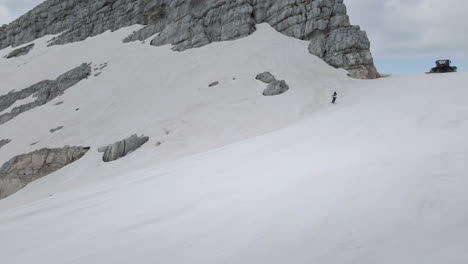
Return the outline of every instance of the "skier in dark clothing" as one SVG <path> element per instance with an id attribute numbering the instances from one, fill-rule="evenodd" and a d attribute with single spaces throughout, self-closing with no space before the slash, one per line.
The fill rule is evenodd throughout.
<path id="1" fill-rule="evenodd" d="M 332 96 L 333 100 L 332 98 L 332 103 L 335 104 L 336 104 L 337 96 L 337 92 L 335 91 Z"/>

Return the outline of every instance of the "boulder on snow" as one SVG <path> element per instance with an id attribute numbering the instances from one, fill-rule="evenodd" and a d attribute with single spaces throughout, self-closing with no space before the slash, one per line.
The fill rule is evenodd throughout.
<path id="1" fill-rule="evenodd" d="M 211 83 L 210 82 L 209 87 L 213 87 L 219 85 L 219 81 L 216 81 Z"/>
<path id="2" fill-rule="evenodd" d="M 282 94 L 289 90 L 289 87 L 284 80 L 280 80 L 282 81 L 275 81 L 269 84 L 268 84 L 267 88 L 263 91 L 263 95 L 266 96 L 273 96 Z"/>
<path id="3" fill-rule="evenodd" d="M 34 43 L 29 45 L 28 45 L 14 50 L 5 56 L 6 59 L 8 59 L 25 55 L 27 54 L 34 48 L 35 44 Z"/>
<path id="4" fill-rule="evenodd" d="M 31 182 L 54 172 L 70 164 L 84 156 L 90 148 L 88 147 L 71 147 L 67 146 L 63 148 L 49 149 L 42 149 L 29 153 L 14 157 L 5 163 L 0 168 L 0 200 L 13 194 L 21 189 Z"/>
<path id="5" fill-rule="evenodd" d="M 103 153 L 103 162 L 110 162 L 119 159 L 136 150 L 149 141 L 149 137 L 143 136 L 138 136 L 135 134 L 130 137 L 107 146 L 99 148 L 98 151 Z"/>
<path id="6" fill-rule="evenodd" d="M 1 139 L 0 142 L 0 149 L 7 144 L 11 142 L 11 140 L 9 139 Z"/>
<path id="7" fill-rule="evenodd" d="M 269 72 L 265 72 L 258 74 L 256 77 L 256 79 L 268 84 L 276 81 L 276 78 Z"/>

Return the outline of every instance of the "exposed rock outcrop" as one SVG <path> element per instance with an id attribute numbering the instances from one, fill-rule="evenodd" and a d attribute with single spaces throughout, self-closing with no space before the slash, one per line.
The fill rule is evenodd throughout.
<path id="1" fill-rule="evenodd" d="M 271 83 L 268 84 L 267 88 L 263 91 L 263 95 L 266 96 L 274 96 L 282 94 L 289 90 L 289 87 L 284 80 L 280 80 L 282 81 L 275 81 Z"/>
<path id="2" fill-rule="evenodd" d="M 103 152 L 103 162 L 110 162 L 119 159 L 136 150 L 149 141 L 149 137 L 143 136 L 132 135 L 132 136 L 123 140 L 119 141 L 107 146 L 99 148 L 98 152 Z"/>
<path id="3" fill-rule="evenodd" d="M 62 168 L 79 159 L 86 154 L 90 147 L 67 147 L 52 149 L 42 149 L 30 153 L 17 156 L 11 159 L 0 168 L 0 199 L 4 198 L 18 191 L 31 182 L 54 172 Z"/>
<path id="4" fill-rule="evenodd" d="M 64 128 L 64 126 L 60 126 L 49 130 L 50 133 L 54 133 Z"/>
<path id="5" fill-rule="evenodd" d="M 50 45 L 64 44 L 100 34 L 107 30 L 114 30 L 135 24 L 148 25 L 128 37 L 123 41 L 145 40 L 154 36 L 150 43 L 155 46 L 172 44 L 174 50 L 180 51 L 205 45 L 217 41 L 231 40 L 249 35 L 255 30 L 255 25 L 259 23 L 268 23 L 278 31 L 288 36 L 311 41 L 310 52 L 322 58 L 331 65 L 349 70 L 352 77 L 363 78 L 373 78 L 378 77 L 369 48 L 369 41 L 365 32 L 361 31 L 359 27 L 351 25 L 343 0 L 238 0 L 234 1 L 222 0 L 62 0 L 48 0 L 5 27 L 0 28 L 0 49 L 12 45 L 20 45 L 49 34 L 63 33 L 53 40 Z"/>
<path id="6" fill-rule="evenodd" d="M 213 87 L 219 85 L 219 81 L 216 81 L 211 83 L 210 82 L 209 87 Z"/>
<path id="7" fill-rule="evenodd" d="M 11 142 L 11 140 L 9 139 L 1 139 L 0 142 L 0 149 L 4 146 Z"/>
<path id="8" fill-rule="evenodd" d="M 35 44 L 34 43 L 14 50 L 5 56 L 5 58 L 9 59 L 12 58 L 26 55 L 27 54 L 34 48 Z"/>
<path id="9" fill-rule="evenodd" d="M 370 43 L 365 32 L 360 30 L 359 26 L 348 26 L 350 27 L 340 28 L 333 31 L 326 36 L 320 35 L 313 38 L 309 46 L 309 52 L 319 57 L 323 58 L 325 62 L 337 68 L 341 67 L 347 69 L 349 72 L 351 77 L 363 79 L 370 78 L 376 78 L 381 77 L 374 66 L 372 55 L 370 52 Z"/>
<path id="10" fill-rule="evenodd" d="M 276 78 L 269 72 L 265 72 L 258 74 L 256 77 L 256 79 L 263 82 L 268 84 L 276 81 Z"/>
<path id="11" fill-rule="evenodd" d="M 10 92 L 7 94 L 0 96 L 0 112 L 12 106 L 15 102 L 29 97 L 32 95 L 37 98 L 35 101 L 30 103 L 19 106 L 12 109 L 11 112 L 0 115 L 0 125 L 5 123 L 24 112 L 45 104 L 64 93 L 68 89 L 87 77 L 91 74 L 91 67 L 87 64 L 82 64 L 82 65 L 71 70 L 61 75 L 55 80 L 45 80 L 31 86 L 20 91 L 14 92 Z"/>

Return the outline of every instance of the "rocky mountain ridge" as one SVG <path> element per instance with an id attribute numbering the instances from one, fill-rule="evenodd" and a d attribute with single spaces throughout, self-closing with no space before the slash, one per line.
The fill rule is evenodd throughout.
<path id="1" fill-rule="evenodd" d="M 283 1 L 267 0 L 173 0 L 48 0 L 10 24 L 0 28 L 0 49 L 13 45 L 18 46 L 49 34 L 61 34 L 50 42 L 50 46 L 79 41 L 102 33 L 108 30 L 115 30 L 135 24 L 147 25 L 124 40 L 126 41 L 145 40 L 153 37 L 151 44 L 156 46 L 170 44 L 178 51 L 203 46 L 216 41 L 225 41 L 247 36 L 255 31 L 255 24 L 268 23 L 278 31 L 292 37 L 310 41 L 309 52 L 323 59 L 332 66 L 348 70 L 351 76 L 357 78 L 375 78 L 379 77 L 370 52 L 370 43 L 365 32 L 357 26 L 351 26 L 343 0 L 287 0 Z"/>

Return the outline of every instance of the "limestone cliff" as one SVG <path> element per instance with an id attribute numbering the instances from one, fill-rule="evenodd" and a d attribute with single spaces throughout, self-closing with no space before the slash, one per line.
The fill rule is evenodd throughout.
<path id="1" fill-rule="evenodd" d="M 283 34 L 312 42 L 309 48 L 311 53 L 320 57 L 332 66 L 347 69 L 354 78 L 377 78 L 379 74 L 375 68 L 370 50 L 370 43 L 365 32 L 350 24 L 345 4 L 340 0 L 193 0 L 48 0 L 7 26 L 0 29 L 0 49 L 11 45 L 16 46 L 48 34 L 62 34 L 50 43 L 54 45 L 83 40 L 88 37 L 97 35 L 107 30 L 114 30 L 134 24 L 142 24 L 148 26 L 128 37 L 125 41 L 143 40 L 160 33 L 150 41 L 152 45 L 172 44 L 174 50 L 180 51 L 190 48 L 199 47 L 215 41 L 231 40 L 249 35 L 255 30 L 255 25 L 259 23 L 267 23 Z"/>

